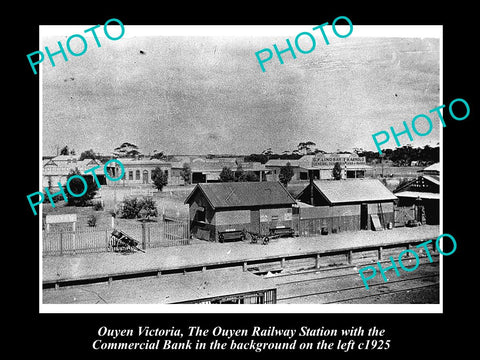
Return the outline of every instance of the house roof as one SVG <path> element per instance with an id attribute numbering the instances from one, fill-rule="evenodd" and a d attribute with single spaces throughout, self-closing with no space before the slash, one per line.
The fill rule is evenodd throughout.
<path id="1" fill-rule="evenodd" d="M 429 182 L 438 186 L 440 186 L 440 181 L 439 176 L 433 175 L 423 175 L 409 181 L 394 190 L 395 195 L 401 191 L 415 191 L 419 189 L 425 191 L 426 193 L 430 186 L 428 183 Z M 436 191 L 432 193 L 438 193 Z"/>
<path id="2" fill-rule="evenodd" d="M 320 193 L 324 195 L 324 196 L 330 204 L 349 203 L 380 201 L 392 201 L 398 198 L 377 179 L 361 179 L 331 180 L 315 180 L 314 185 Z"/>
<path id="3" fill-rule="evenodd" d="M 196 192 L 201 191 L 209 202 L 213 208 L 243 207 L 276 205 L 295 204 L 295 200 L 288 192 L 280 182 L 227 182 L 225 183 L 220 183 L 198 184 L 186 198 L 185 203 L 189 203 Z"/>
<path id="4" fill-rule="evenodd" d="M 438 193 L 425 192 L 413 191 L 402 191 L 395 194 L 398 197 L 411 198 L 418 199 L 416 198 L 425 199 L 435 199 L 439 200 L 440 198 L 440 194 Z"/>

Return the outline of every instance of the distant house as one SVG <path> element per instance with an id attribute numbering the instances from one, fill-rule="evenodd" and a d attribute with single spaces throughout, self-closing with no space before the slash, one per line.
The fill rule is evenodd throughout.
<path id="1" fill-rule="evenodd" d="M 394 202 L 398 198 L 391 192 L 377 179 L 349 179 L 345 180 L 313 180 L 295 197 L 301 202 L 312 206 L 299 206 L 300 227 L 299 231 L 300 235 L 319 234 L 323 228 L 323 232 L 338 232 L 348 230 L 356 230 L 377 229 L 381 227 L 385 227 L 394 222 Z"/>
<path id="2" fill-rule="evenodd" d="M 245 162 L 240 159 L 232 158 L 219 158 L 209 159 L 197 158 L 192 160 L 190 164 L 191 170 L 191 183 L 201 183 L 220 182 L 219 176 L 225 166 L 235 172 L 240 165 L 244 172 L 248 172 L 254 174 L 259 181 L 265 181 L 265 174 L 267 170 L 264 165 L 258 162 Z"/>
<path id="3" fill-rule="evenodd" d="M 42 164 L 42 188 L 58 189 L 58 182 L 63 186 L 65 185 L 69 174 L 77 169 L 84 177 L 91 177 L 93 175 L 83 174 L 86 171 L 100 164 L 100 167 L 94 171 L 101 185 L 105 185 L 107 180 L 103 172 L 103 164 L 98 160 L 90 159 L 78 160 L 79 157 L 74 155 L 61 155 L 48 159 L 44 160 Z"/>
<path id="4" fill-rule="evenodd" d="M 218 232 L 229 231 L 240 231 L 244 229 L 255 233 L 268 234 L 270 229 L 281 227 L 292 227 L 292 206 L 296 201 L 279 182 L 229 182 L 226 183 L 197 184 L 184 202 L 189 205 L 189 213 L 191 225 L 191 232 L 196 238 L 214 241 L 218 241 Z"/>
<path id="5" fill-rule="evenodd" d="M 119 183 L 126 186 L 131 185 L 148 184 L 152 185 L 152 171 L 158 167 L 167 175 L 169 185 L 173 182 L 171 178 L 172 175 L 171 170 L 171 164 L 162 160 L 156 159 L 146 159 L 124 158 L 119 158 L 125 171 L 124 176 Z M 120 170 L 116 164 L 116 173 L 119 173 Z"/>

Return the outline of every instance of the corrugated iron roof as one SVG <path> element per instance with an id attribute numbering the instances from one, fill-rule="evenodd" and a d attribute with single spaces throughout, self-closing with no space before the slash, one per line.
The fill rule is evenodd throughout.
<path id="1" fill-rule="evenodd" d="M 331 204 L 340 203 L 349 203 L 396 200 L 398 198 L 377 179 L 348 179 L 346 180 L 315 180 L 314 183 L 318 189 L 327 199 Z"/>
<path id="2" fill-rule="evenodd" d="M 438 193 L 425 192 L 413 191 L 404 191 L 394 194 L 398 197 L 414 198 L 429 199 L 440 199 L 440 194 Z"/>
<path id="3" fill-rule="evenodd" d="M 184 202 L 188 203 L 196 191 L 202 191 L 213 208 L 264 206 L 272 205 L 295 204 L 295 200 L 279 182 L 227 182 L 222 183 L 198 184 L 189 195 Z"/>

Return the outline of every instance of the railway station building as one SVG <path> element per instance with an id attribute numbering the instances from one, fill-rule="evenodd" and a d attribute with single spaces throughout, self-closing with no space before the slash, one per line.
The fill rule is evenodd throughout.
<path id="1" fill-rule="evenodd" d="M 244 172 L 248 172 L 254 175 L 258 181 L 266 181 L 266 167 L 259 162 L 245 162 L 240 159 L 234 158 L 220 158 L 210 159 L 198 158 L 192 160 L 190 164 L 191 170 L 191 183 L 200 183 L 221 182 L 219 177 L 224 167 L 228 168 L 235 172 L 240 166 Z"/>
<path id="2" fill-rule="evenodd" d="M 292 227 L 292 206 L 297 202 L 279 182 L 227 182 L 225 183 L 197 184 L 184 202 L 189 205 L 189 213 L 191 234 L 197 238 L 212 241 L 219 241 L 219 234 L 238 233 L 244 229 L 257 234 L 267 234 L 273 229 L 281 228 L 287 229 Z"/>
<path id="3" fill-rule="evenodd" d="M 296 197 L 298 202 L 299 232 L 300 236 L 305 236 L 359 230 L 381 230 L 394 226 L 394 203 L 398 198 L 378 180 L 364 178 L 366 179 L 326 180 L 312 180 Z"/>

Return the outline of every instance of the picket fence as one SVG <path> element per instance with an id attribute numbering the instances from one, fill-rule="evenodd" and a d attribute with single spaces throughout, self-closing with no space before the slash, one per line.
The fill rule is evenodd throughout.
<path id="1" fill-rule="evenodd" d="M 111 246 L 111 234 L 113 229 L 109 228 L 100 229 L 96 228 L 88 228 L 75 231 L 52 231 L 48 232 L 44 230 L 42 235 L 43 245 L 43 256 L 70 255 L 85 253 L 108 252 L 113 250 Z M 118 229 L 138 241 L 138 247 L 142 249 L 171 246 L 186 245 L 190 245 L 190 230 L 188 220 L 184 219 L 179 220 L 169 219 L 165 221 L 148 223 L 148 222 L 131 225 L 124 227 Z"/>

